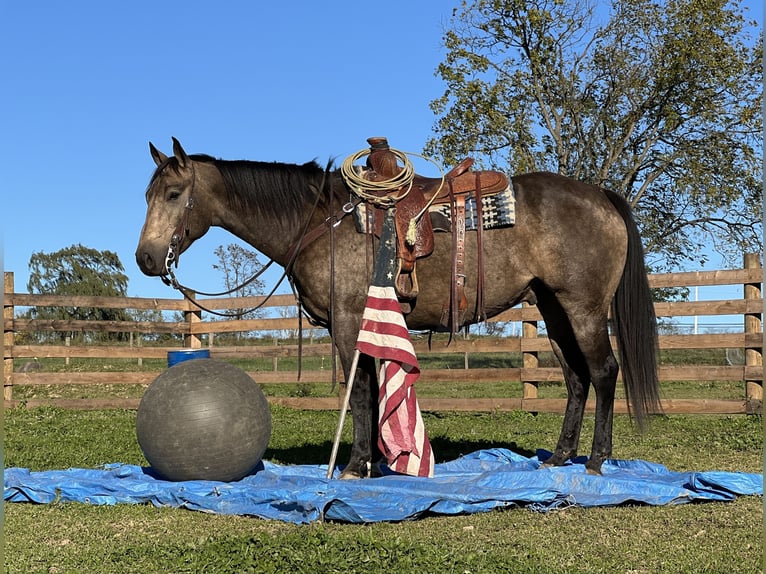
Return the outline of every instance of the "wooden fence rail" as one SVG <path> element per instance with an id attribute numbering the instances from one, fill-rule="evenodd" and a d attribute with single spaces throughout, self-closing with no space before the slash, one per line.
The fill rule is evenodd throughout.
<path id="1" fill-rule="evenodd" d="M 277 370 L 278 361 L 299 356 L 331 358 L 331 344 L 317 341 L 300 346 L 275 339 L 271 345 L 218 345 L 218 341 L 231 333 L 297 331 L 298 318 L 269 318 L 238 320 L 203 320 L 201 310 L 185 299 L 40 295 L 15 293 L 13 272 L 4 275 L 4 405 L 11 406 L 21 402 L 12 394 L 16 385 L 148 385 L 161 370 L 118 372 L 93 371 L 19 372 L 20 363 L 34 359 L 131 359 L 139 364 L 145 359 L 166 359 L 167 353 L 180 347 L 201 348 L 205 342 L 219 359 L 271 359 L 275 368 L 249 373 L 260 383 L 296 383 L 297 371 Z M 660 381 L 741 381 L 742 397 L 727 399 L 663 399 L 665 413 L 761 413 L 763 379 L 762 272 L 759 256 L 748 254 L 742 269 L 650 275 L 650 285 L 654 288 L 741 285 L 742 299 L 655 303 L 657 317 L 742 316 L 742 332 L 660 335 L 660 349 L 736 349 L 742 352 L 743 364 L 660 366 Z M 423 369 L 420 380 L 425 383 L 441 382 L 459 385 L 463 382 L 499 383 L 517 381 L 522 383 L 521 396 L 508 398 L 420 399 L 423 410 L 518 410 L 563 412 L 565 399 L 539 398 L 538 385 L 562 380 L 561 369 L 540 365 L 539 354 L 550 350 L 548 339 L 538 331 L 539 313 L 534 305 L 510 309 L 491 321 L 522 323 L 520 337 L 456 339 L 448 346 L 440 342 L 430 347 L 416 336 L 414 342 L 417 355 L 463 354 L 464 369 Z M 36 319 L 23 317 L 18 308 L 39 307 L 79 307 L 175 312 L 184 320 L 162 321 L 99 321 Z M 131 344 L 34 344 L 29 337 L 34 333 L 129 333 Z M 78 408 L 136 408 L 139 399 L 28 399 L 26 405 L 49 404 Z M 270 397 L 272 402 L 305 409 L 338 409 L 340 397 Z M 520 366 L 500 368 L 471 368 L 471 356 L 494 353 L 520 353 Z M 263 297 L 200 300 L 207 309 L 220 310 L 250 308 L 263 302 Z M 301 382 L 328 382 L 333 378 L 330 368 L 302 371 Z M 296 305 L 291 295 L 278 295 L 267 302 L 265 308 L 277 309 Z M 140 343 L 147 336 L 176 337 L 165 345 Z M 627 412 L 625 401 L 617 400 L 616 412 Z"/>

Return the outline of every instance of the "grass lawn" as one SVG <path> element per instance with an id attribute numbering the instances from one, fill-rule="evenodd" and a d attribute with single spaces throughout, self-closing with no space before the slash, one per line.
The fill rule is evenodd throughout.
<path id="1" fill-rule="evenodd" d="M 731 503 L 710 503 L 660 507 L 569 508 L 543 514 L 520 508 L 464 516 L 427 518 L 411 522 L 358 525 L 322 523 L 300 526 L 245 517 L 220 516 L 175 509 L 159 509 L 146 505 L 92 506 L 62 503 L 49 505 L 5 504 L 5 573 L 97 573 L 384 572 L 455 573 L 512 572 L 573 573 L 762 572 L 763 510 L 761 497 L 742 497 Z M 5 411 L 5 465 L 35 470 L 98 466 L 111 461 L 147 465 L 135 439 L 135 411 L 68 411 L 54 408 L 20 409 Z M 616 458 L 639 458 L 664 464 L 672 470 L 763 471 L 763 429 L 761 416 L 689 416 L 675 415 L 656 419 L 646 434 L 638 436 L 627 417 L 615 417 L 614 452 Z M 479 449 L 500 446 L 528 455 L 538 448 L 553 449 L 563 417 L 551 414 L 514 413 L 425 413 L 424 418 L 439 462 Z M 274 429 L 265 458 L 284 464 L 321 464 L 327 462 L 338 413 L 300 411 L 272 406 Z M 349 450 L 350 422 L 346 427 L 339 460 L 343 462 Z M 590 445 L 592 418 L 586 420 L 582 445 Z"/>

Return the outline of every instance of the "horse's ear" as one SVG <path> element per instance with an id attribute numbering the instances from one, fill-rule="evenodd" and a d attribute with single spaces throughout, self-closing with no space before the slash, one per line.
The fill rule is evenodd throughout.
<path id="1" fill-rule="evenodd" d="M 167 156 L 156 148 L 150 141 L 149 144 L 150 153 L 157 166 L 161 165 L 165 161 L 167 160 Z"/>
<path id="2" fill-rule="evenodd" d="M 175 156 L 178 161 L 180 167 L 185 168 L 189 160 L 188 156 L 182 147 L 179 141 L 174 137 L 172 137 L 173 145 L 173 151 Z"/>

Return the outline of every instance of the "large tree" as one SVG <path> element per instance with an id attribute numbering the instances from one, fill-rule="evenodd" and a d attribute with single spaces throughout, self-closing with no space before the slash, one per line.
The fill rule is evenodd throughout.
<path id="1" fill-rule="evenodd" d="M 474 0 L 455 10 L 444 40 L 447 56 L 436 72 L 446 83 L 446 92 L 430 105 L 439 118 L 425 151 L 450 164 L 467 155 L 476 156 L 484 165 L 513 172 L 550 170 L 610 188 L 624 195 L 634 207 L 642 228 L 646 248 L 656 268 L 704 260 L 703 246 L 712 244 L 729 257 L 744 249 L 759 250 L 762 234 L 762 33 L 746 18 L 738 0 L 616 0 L 611 4 L 586 0 Z"/>
<path id="2" fill-rule="evenodd" d="M 117 254 L 108 250 L 100 251 L 77 244 L 52 253 L 38 252 L 33 253 L 29 262 L 30 273 L 27 288 L 30 293 L 51 294 L 73 296 L 106 296 L 111 297 L 127 295 L 128 278 L 124 272 L 124 268 Z M 132 319 L 126 310 L 76 305 L 56 307 L 35 307 L 29 310 L 29 317 L 40 319 L 61 319 L 103 321 L 126 321 Z M 106 334 L 65 333 L 61 332 L 57 335 L 62 338 L 66 336 L 84 336 L 89 339 L 110 337 Z"/>

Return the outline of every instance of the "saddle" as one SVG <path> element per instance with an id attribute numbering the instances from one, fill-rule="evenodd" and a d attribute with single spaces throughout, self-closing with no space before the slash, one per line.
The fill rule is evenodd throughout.
<path id="1" fill-rule="evenodd" d="M 444 178 L 429 178 L 414 174 L 411 187 L 403 187 L 386 193 L 396 198 L 395 221 L 397 236 L 398 269 L 395 285 L 404 313 L 409 312 L 419 292 L 416 270 L 416 260 L 431 254 L 434 247 L 434 229 L 427 208 L 447 204 L 451 211 L 452 261 L 450 293 L 442 308 L 441 325 L 454 333 L 466 324 L 465 313 L 468 305 L 465 293 L 465 205 L 468 198 L 475 198 L 478 224 L 477 229 L 477 305 L 474 320 L 480 321 L 486 318 L 483 299 L 483 263 L 481 198 L 507 190 L 508 180 L 505 174 L 494 171 L 470 171 L 474 160 L 468 157 L 448 172 Z M 394 178 L 404 169 L 398 165 L 396 156 L 391 150 L 385 137 L 368 138 L 370 148 L 364 178 L 370 181 L 382 181 Z M 367 228 L 380 238 L 385 210 L 381 208 L 367 209 Z"/>

